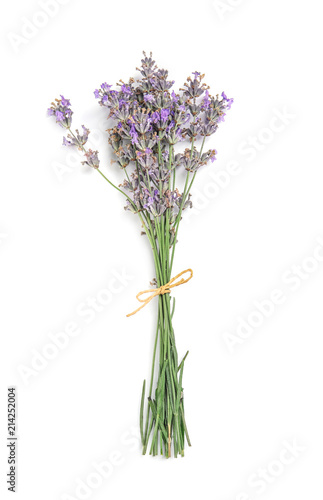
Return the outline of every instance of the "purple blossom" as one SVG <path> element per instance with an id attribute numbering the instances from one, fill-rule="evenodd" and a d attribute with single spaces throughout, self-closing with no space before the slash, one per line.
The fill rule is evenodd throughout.
<path id="1" fill-rule="evenodd" d="M 144 208 L 146 208 L 146 209 L 150 207 L 155 203 L 158 203 L 159 201 L 159 190 L 157 189 L 155 189 L 153 193 L 153 196 L 151 196 L 148 190 L 146 190 L 146 194 L 149 193 L 148 195 L 148 199 L 146 203 L 144 204 Z"/>
<path id="2" fill-rule="evenodd" d="M 94 94 L 95 98 L 99 98 L 100 97 L 100 93 L 98 89 L 95 89 Z"/>
<path id="3" fill-rule="evenodd" d="M 104 90 L 109 91 L 112 86 L 113 85 L 108 85 L 106 82 L 101 84 L 101 89 Z"/>
<path id="4" fill-rule="evenodd" d="M 64 115 L 61 111 L 57 110 L 55 113 L 56 118 L 57 122 L 62 122 L 64 119 Z"/>
<path id="5" fill-rule="evenodd" d="M 212 163 L 216 160 L 216 156 L 217 152 L 218 151 L 214 150 L 213 149 L 212 154 L 210 158 Z"/>
<path id="6" fill-rule="evenodd" d="M 85 152 L 85 156 L 86 160 L 82 162 L 82 164 L 87 165 L 93 168 L 97 169 L 99 168 L 99 164 L 100 162 L 98 156 L 98 151 L 92 151 L 90 148 L 89 150 Z"/>
<path id="7" fill-rule="evenodd" d="M 169 124 L 167 128 L 166 129 L 166 133 L 170 133 L 168 132 L 170 131 L 173 126 L 174 128 L 175 123 L 173 119 Z"/>
<path id="8" fill-rule="evenodd" d="M 137 144 L 138 142 L 138 133 L 137 133 L 133 122 L 130 129 L 130 131 L 129 133 L 132 138 L 132 144 Z"/>
<path id="9" fill-rule="evenodd" d="M 174 89 L 171 94 L 171 98 L 174 103 L 176 104 L 179 100 L 179 99 L 176 95 L 174 91 Z"/>
<path id="10" fill-rule="evenodd" d="M 128 94 L 128 95 L 132 94 L 132 92 L 130 88 L 131 87 L 129 87 L 124 84 L 121 86 L 121 90 L 124 94 Z"/>
<path id="11" fill-rule="evenodd" d="M 147 202 L 143 205 L 146 209 L 150 207 L 154 202 L 154 198 L 149 196 Z"/>
<path id="12" fill-rule="evenodd" d="M 52 105 L 48 110 L 48 114 L 51 116 L 55 116 L 56 120 L 61 126 L 65 128 L 69 128 L 71 124 L 71 118 L 73 113 L 70 107 L 70 101 L 61 95 L 61 99 L 56 99 L 52 104 Z"/>
<path id="13" fill-rule="evenodd" d="M 82 140 L 83 144 L 85 144 L 87 142 L 90 131 L 91 130 L 87 129 L 83 124 L 82 126 L 83 134 L 84 135 L 80 136 Z M 78 131 L 77 132 L 78 134 Z"/>
<path id="14" fill-rule="evenodd" d="M 161 109 L 160 115 L 161 121 L 167 121 L 168 117 L 169 117 L 170 111 L 167 107 L 166 109 Z"/>
<path id="15" fill-rule="evenodd" d="M 71 106 L 70 105 L 70 102 L 67 98 L 66 100 L 62 94 L 61 96 L 61 102 L 62 106 L 67 107 Z"/>
<path id="16" fill-rule="evenodd" d="M 74 143 L 64 137 L 63 138 L 63 143 L 61 143 L 65 146 L 72 146 L 73 144 Z"/>
<path id="17" fill-rule="evenodd" d="M 205 111 L 206 110 L 210 107 L 210 102 L 211 102 L 209 98 L 209 92 L 207 91 L 206 90 L 205 95 L 203 99 L 202 107 Z"/>
<path id="18" fill-rule="evenodd" d="M 68 134 L 67 136 L 67 140 L 64 136 L 63 141 L 63 145 L 66 146 L 76 146 L 80 149 L 83 149 L 83 147 L 87 141 L 89 136 L 90 130 L 88 129 L 83 125 L 82 124 L 82 129 L 83 133 L 81 134 L 80 134 L 78 129 L 76 129 L 75 134 Z"/>
<path id="19" fill-rule="evenodd" d="M 152 102 L 154 100 L 154 96 L 151 94 L 146 94 L 144 97 L 144 101 L 147 102 Z"/>
<path id="20" fill-rule="evenodd" d="M 230 110 L 232 105 L 234 101 L 233 97 L 232 99 L 231 97 L 227 102 L 227 109 Z"/>
<path id="21" fill-rule="evenodd" d="M 232 105 L 234 101 L 234 99 L 232 98 L 228 98 L 225 93 L 226 92 L 222 92 L 221 97 L 225 100 L 227 105 L 226 106 L 228 110 L 230 110 Z"/>
<path id="22" fill-rule="evenodd" d="M 151 119 L 153 123 L 157 123 L 160 119 L 160 116 L 158 112 L 156 110 L 155 112 L 151 114 Z"/>

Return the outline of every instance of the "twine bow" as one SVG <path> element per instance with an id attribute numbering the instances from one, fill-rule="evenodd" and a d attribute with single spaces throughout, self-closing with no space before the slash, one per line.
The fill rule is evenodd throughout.
<path id="1" fill-rule="evenodd" d="M 127 318 L 135 314 L 149 303 L 154 297 L 168 293 L 170 293 L 171 289 L 188 282 L 193 276 L 193 272 L 190 268 L 178 274 L 174 277 L 167 283 L 156 289 L 151 289 L 142 291 L 138 293 L 136 297 L 138 301 L 144 303 L 130 314 L 127 314 Z M 186 279 L 183 278 L 179 279 L 182 275 L 187 274 L 185 273 L 190 273 L 190 276 Z M 145 294 L 151 294 L 145 299 L 139 298 Z M 176 280 L 180 280 L 177 283 Z"/>

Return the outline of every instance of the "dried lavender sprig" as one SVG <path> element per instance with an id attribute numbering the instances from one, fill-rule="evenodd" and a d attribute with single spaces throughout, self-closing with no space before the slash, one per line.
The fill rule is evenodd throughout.
<path id="1" fill-rule="evenodd" d="M 100 161 L 98 155 L 98 151 L 93 151 L 84 147 L 88 139 L 90 131 L 82 124 L 83 133 L 82 136 L 76 128 L 75 134 L 71 129 L 72 117 L 73 112 L 70 107 L 70 100 L 64 98 L 62 95 L 60 99 L 55 99 L 48 111 L 48 115 L 56 117 L 56 122 L 68 131 L 67 137 L 63 136 L 63 146 L 75 146 L 84 153 L 85 161 L 81 162 L 81 163 L 97 170 L 106 181 L 114 188 L 122 194 L 132 203 L 131 199 L 125 192 L 120 189 L 109 179 L 105 176 L 99 168 Z"/>

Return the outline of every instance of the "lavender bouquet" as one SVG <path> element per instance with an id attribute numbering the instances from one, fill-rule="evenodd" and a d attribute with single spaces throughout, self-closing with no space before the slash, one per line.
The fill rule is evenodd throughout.
<path id="1" fill-rule="evenodd" d="M 194 273 L 189 269 L 172 278 L 173 265 L 179 227 L 183 211 L 192 206 L 190 192 L 198 170 L 209 162 L 216 160 L 216 151 L 212 149 L 203 152 L 206 137 L 214 134 L 233 101 L 224 94 L 214 97 L 209 94 L 209 88 L 203 81 L 204 75 L 194 72 L 177 94 L 170 90 L 175 82 L 168 79 L 168 71 L 157 67 L 151 56 L 144 54 L 139 71 L 141 75 L 139 79 L 130 78 L 128 83 L 120 81 L 115 90 L 106 82 L 93 92 L 100 105 L 107 108 L 108 118 L 112 120 L 114 126 L 108 130 L 108 141 L 114 153 L 117 165 L 123 170 L 125 178 L 122 184 L 117 186 L 100 170 L 98 152 L 85 147 L 90 131 L 83 125 L 81 131 L 71 129 L 72 113 L 70 101 L 62 96 L 53 103 L 48 111 L 60 126 L 69 131 L 62 141 L 65 146 L 77 148 L 83 152 L 85 158 L 82 164 L 95 169 L 110 185 L 124 196 L 126 204 L 125 208 L 139 217 L 142 227 L 142 234 L 146 235 L 151 247 L 155 266 L 156 276 L 152 283 L 153 288 L 139 293 L 136 298 L 141 302 L 140 308 L 127 316 L 134 314 L 158 295 L 158 313 L 150 380 L 146 399 L 146 380 L 143 384 L 140 411 L 140 428 L 144 455 L 149 448 L 149 453 L 155 456 L 159 453 L 166 457 L 184 455 L 185 440 L 191 446 L 185 418 L 183 391 L 183 374 L 184 364 L 188 351 L 179 363 L 172 321 L 176 300 L 170 296 L 171 289 L 190 280 Z M 180 190 L 175 186 L 181 170 L 186 171 L 184 185 Z M 178 146 L 183 142 L 190 144 L 178 152 Z"/>

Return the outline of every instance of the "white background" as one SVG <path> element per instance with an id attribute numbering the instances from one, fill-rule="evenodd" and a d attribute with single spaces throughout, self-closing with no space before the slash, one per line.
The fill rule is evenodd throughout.
<path id="1" fill-rule="evenodd" d="M 323 263 L 312 258 L 323 254 L 322 140 L 321 7 L 320 1 L 278 0 L 168 1 L 154 2 L 146 0 L 115 2 L 72 0 L 56 4 L 49 19 L 39 1 L 7 2 L 2 10 L 1 195 L 0 227 L 1 317 L 0 497 L 12 498 L 6 490 L 6 394 L 8 385 L 16 385 L 18 394 L 18 491 L 15 498 L 20 500 L 123 499 L 133 495 L 145 499 L 198 497 L 216 500 L 322 498 L 322 374 L 322 289 Z M 132 318 L 124 316 L 136 307 L 135 296 L 154 276 L 150 250 L 136 218 L 123 210 L 123 201 L 95 171 L 86 171 L 61 144 L 63 131 L 45 113 L 51 101 L 61 93 L 72 100 L 74 126 L 87 125 L 99 141 L 102 170 L 118 183 L 122 173 L 110 164 L 105 134 L 105 111 L 96 103 L 92 91 L 104 81 L 111 83 L 136 75 L 142 50 L 151 51 L 160 67 L 167 68 L 178 89 L 192 71 L 204 71 L 212 94 L 224 92 L 235 99 L 232 109 L 209 145 L 219 150 L 217 162 L 200 171 L 193 193 L 194 210 L 187 213 L 180 230 L 174 272 L 193 267 L 194 280 L 176 290 L 175 328 L 180 357 L 189 349 L 184 376 L 187 420 L 193 445 L 182 460 L 142 457 L 136 436 L 142 379 L 149 376 L 157 301 Z M 79 334 L 46 365 L 26 377 L 21 376 L 22 367 L 32 368 L 33 357 L 51 343 L 50 334 L 59 334 L 71 321 L 77 324 Z M 89 324 L 76 312 L 81 303 L 108 287 L 115 272 L 128 274 L 129 280 Z M 276 288 L 284 301 L 267 317 L 251 314 L 257 310 L 254 301 L 268 301 Z M 93 476 L 94 464 L 106 461 L 114 464 L 109 477 Z M 260 322 L 242 339 L 237 330 L 241 319 Z M 286 464 L 286 440 L 301 449 Z M 81 493 L 76 486 L 97 479 L 102 484 Z M 268 478 L 256 487 L 255 478 L 266 468 Z M 237 343 L 228 349 L 228 332 Z M 235 175 L 226 173 L 235 160 Z M 257 137 L 257 147 L 246 145 Z M 285 113 L 284 121 L 273 118 Z"/>

